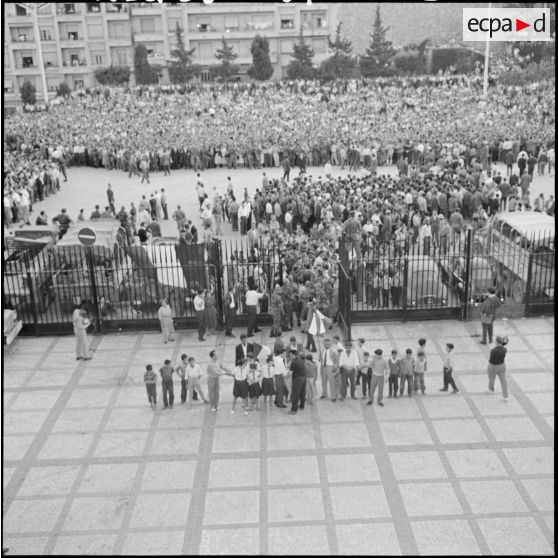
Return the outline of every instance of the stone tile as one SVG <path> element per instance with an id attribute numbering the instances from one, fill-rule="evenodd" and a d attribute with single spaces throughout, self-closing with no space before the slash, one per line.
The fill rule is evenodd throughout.
<path id="1" fill-rule="evenodd" d="M 463 513 L 461 505 L 450 483 L 443 482 L 439 483 L 400 484 L 399 487 L 407 513 L 410 517 L 428 515 L 426 516 L 447 515 L 457 515 Z"/>
<path id="2" fill-rule="evenodd" d="M 210 529 L 202 530 L 199 554 L 202 555 L 260 555 L 259 528 L 235 528 L 233 529 Z"/>
<path id="3" fill-rule="evenodd" d="M 299 456 L 297 457 L 279 457 L 267 458 L 267 476 L 269 485 L 317 484 L 320 482 L 319 475 L 319 469 L 317 457 L 311 456 Z"/>
<path id="4" fill-rule="evenodd" d="M 469 398 L 474 404 L 480 415 L 484 417 L 497 415 L 500 416 L 521 416 L 525 415 L 525 411 L 518 401 L 513 395 L 509 395 L 508 402 L 504 404 L 498 394 L 494 395 L 488 394 L 480 394 L 478 395 L 471 395 Z"/>
<path id="5" fill-rule="evenodd" d="M 268 517 L 270 523 L 279 522 L 292 522 L 316 520 L 320 521 L 324 520 L 324 512 L 321 488 L 298 488 L 294 489 L 270 489 L 268 492 Z"/>
<path id="6" fill-rule="evenodd" d="M 539 355 L 548 365 L 550 369 L 554 369 L 555 359 L 555 355 L 554 351 L 539 351 Z"/>
<path id="7" fill-rule="evenodd" d="M 549 543 L 532 517 L 518 517 L 516 518 L 494 518 L 478 519 L 478 524 L 492 554 L 495 555 L 546 555 L 553 554 L 554 550 Z"/>
<path id="8" fill-rule="evenodd" d="M 314 449 L 316 446 L 314 428 L 312 424 L 298 424 L 300 425 L 278 426 L 268 426 L 267 431 L 267 447 L 268 451 L 284 451 L 295 450 Z"/>
<path id="9" fill-rule="evenodd" d="M 526 395 L 527 397 L 535 407 L 539 413 L 546 414 L 553 414 L 555 409 L 554 400 L 554 392 L 546 392 L 544 393 L 527 393 Z"/>
<path id="10" fill-rule="evenodd" d="M 117 536 L 104 534 L 102 535 L 83 535 L 61 536 L 57 537 L 53 553 L 60 555 L 112 555 Z"/>
<path id="11" fill-rule="evenodd" d="M 35 373 L 22 373 L 18 366 L 17 370 L 7 368 L 8 365 L 6 359 L 4 359 L 3 382 L 2 382 L 4 390 L 21 388 L 20 387 L 27 383 L 27 379 Z"/>
<path id="12" fill-rule="evenodd" d="M 342 448 L 361 447 L 370 448 L 371 444 L 368 432 L 365 424 L 357 424 L 322 424 L 320 427 L 322 438 L 322 443 L 324 448 Z"/>
<path id="13" fill-rule="evenodd" d="M 213 488 L 223 488 L 238 487 L 242 486 L 247 487 L 259 488 L 260 484 L 260 458 L 249 459 L 213 460 L 211 463 L 208 482 L 208 487 Z"/>
<path id="14" fill-rule="evenodd" d="M 44 555 L 44 550 L 48 541 L 48 537 L 13 537 L 4 532 L 2 542 L 2 548 L 8 548 L 11 555 Z"/>
<path id="15" fill-rule="evenodd" d="M 42 366 L 48 369 L 55 369 L 59 367 L 65 367 L 76 366 L 82 363 L 77 361 L 76 362 L 75 351 L 75 345 L 70 351 L 62 352 L 51 352 L 43 356 L 41 360 L 41 366 Z"/>
<path id="16" fill-rule="evenodd" d="M 546 415 L 543 417 L 553 432 L 554 430 L 554 414 L 552 415 Z"/>
<path id="17" fill-rule="evenodd" d="M 399 480 L 424 479 L 434 479 L 447 478 L 447 474 L 438 452 L 431 452 L 390 452 L 389 456 L 395 476 Z"/>
<path id="18" fill-rule="evenodd" d="M 340 455 L 326 455 L 325 457 L 328 479 L 330 483 L 347 482 L 372 482 L 380 480 L 380 475 L 374 454 L 372 453 L 350 454 L 345 453 Z"/>
<path id="19" fill-rule="evenodd" d="M 359 486 L 344 486 L 330 487 L 330 491 L 334 518 L 337 520 L 361 519 L 391 517 L 389 506 L 382 486 L 373 486 L 361 485 Z"/>
<path id="20" fill-rule="evenodd" d="M 535 370 L 540 369 L 540 365 L 538 359 L 532 358 L 529 353 L 521 352 L 517 353 L 509 351 L 506 356 L 506 367 L 508 371 L 512 371 Z"/>
<path id="21" fill-rule="evenodd" d="M 526 417 L 518 418 L 509 417 L 511 418 L 487 418 L 486 422 L 497 441 L 501 442 L 520 441 L 534 441 L 543 439 L 543 436 L 530 419 Z"/>
<path id="22" fill-rule="evenodd" d="M 362 325 L 354 324 L 351 329 L 352 337 L 355 339 L 361 338 L 361 337 L 365 339 L 365 344 L 369 344 L 370 341 L 383 340 L 388 340 L 388 335 L 386 330 L 392 326 L 370 325 Z"/>
<path id="23" fill-rule="evenodd" d="M 47 438 L 38 456 L 41 459 L 69 459 L 84 458 L 89 450 L 93 441 L 95 440 L 95 434 L 92 432 L 78 432 L 74 433 L 52 434 Z"/>
<path id="24" fill-rule="evenodd" d="M 6 460 L 22 460 L 32 442 L 34 441 L 36 435 L 13 435 L 15 436 L 4 435 L 2 446 L 3 454 L 3 458 Z"/>
<path id="25" fill-rule="evenodd" d="M 538 510 L 542 512 L 554 512 L 554 478 L 549 478 L 547 479 L 529 479 L 521 481 L 527 492 Z"/>
<path id="26" fill-rule="evenodd" d="M 488 360 L 488 351 L 486 355 L 479 353 L 468 353 L 460 357 L 459 358 L 456 363 L 456 370 L 454 376 L 460 388 L 464 385 L 463 376 L 466 375 L 471 375 L 482 371 L 486 376 L 486 371 Z M 442 368 L 440 368 L 440 376 L 442 379 Z M 478 340 L 474 342 L 478 344 Z M 471 392 L 469 388 L 466 389 Z"/>
<path id="27" fill-rule="evenodd" d="M 427 397 L 423 398 L 422 402 L 430 418 L 443 418 L 464 417 L 468 417 L 472 416 L 472 412 L 466 400 L 458 395 L 444 393 L 439 396 Z"/>
<path id="28" fill-rule="evenodd" d="M 53 427 L 53 432 L 75 432 L 96 431 L 106 411 L 103 407 L 98 409 L 81 409 L 65 410 L 61 411 Z"/>
<path id="29" fill-rule="evenodd" d="M 459 555 L 480 555 L 481 551 L 478 545 L 475 537 L 467 520 L 455 520 L 421 521 L 415 521 L 411 522 L 413 531 L 419 550 L 420 555 L 428 556 L 431 555 L 452 556 Z"/>
<path id="30" fill-rule="evenodd" d="M 463 450 L 446 450 L 446 455 L 454 471 L 456 477 L 461 478 L 476 477 L 507 476 L 507 472 L 505 468 L 502 464 L 495 450 L 487 449 L 465 449 Z"/>
<path id="31" fill-rule="evenodd" d="M 421 419 L 422 415 L 417 405 L 416 397 L 408 397 L 405 393 L 405 395 L 392 403 L 388 404 L 379 412 L 376 415 L 378 421 L 390 421 L 400 419 Z"/>
<path id="32" fill-rule="evenodd" d="M 168 493 L 166 494 L 142 494 L 138 495 L 134 507 L 130 524 L 131 528 L 141 527 L 146 528 L 184 526 L 187 521 L 190 506 L 191 494 L 187 493 Z"/>
<path id="33" fill-rule="evenodd" d="M 27 384 L 28 387 L 65 387 L 74 374 L 75 366 L 70 367 L 40 368 L 32 375 Z"/>
<path id="34" fill-rule="evenodd" d="M 371 527 L 369 523 L 360 524 L 352 522 L 350 525 L 335 525 L 339 550 L 339 555 L 362 555 L 367 556 L 376 555 L 380 556 L 395 555 L 399 556 L 402 554 L 396 530 L 393 524 L 389 523 L 383 523 L 374 528 L 374 536 L 370 537 L 370 531 Z"/>
<path id="35" fill-rule="evenodd" d="M 3 421 L 4 431 L 5 434 L 35 433 L 40 430 L 49 414 L 48 409 L 43 411 L 12 411 L 6 414 Z"/>
<path id="36" fill-rule="evenodd" d="M 555 332 L 553 326 L 546 318 L 530 318 L 526 319 L 518 319 L 513 321 L 514 324 L 519 331 L 526 336 L 532 334 L 547 334 L 551 335 Z"/>
<path id="37" fill-rule="evenodd" d="M 511 377 L 519 386 L 524 392 L 547 392 L 554 393 L 554 375 L 550 372 L 514 372 Z"/>
<path id="38" fill-rule="evenodd" d="M 123 381 L 122 377 L 123 373 L 121 367 L 107 366 L 97 366 L 98 361 L 93 365 L 89 366 L 83 373 L 79 381 L 79 385 L 80 387 L 92 385 L 113 386 L 120 385 Z"/>
<path id="39" fill-rule="evenodd" d="M 447 343 L 454 343 L 454 354 L 471 353 L 478 353 L 479 347 L 478 342 L 476 338 L 466 337 L 461 337 L 457 339 L 454 337 L 449 337 L 446 334 L 442 337 L 436 337 L 436 341 L 440 347 L 441 352 L 445 352 L 445 347 Z M 467 359 L 469 357 L 461 357 L 459 361 Z"/>
<path id="40" fill-rule="evenodd" d="M 486 437 L 477 421 L 473 419 L 457 419 L 455 420 L 440 420 L 432 421 L 433 426 L 439 439 L 442 444 L 457 443 L 464 443 L 483 442 L 488 441 Z"/>
<path id="41" fill-rule="evenodd" d="M 384 441 L 387 446 L 419 445 L 422 444 L 431 445 L 433 442 L 426 426 L 424 422 L 408 421 L 385 423 L 380 423 L 380 429 L 382 433 Z"/>
<path id="42" fill-rule="evenodd" d="M 318 413 L 318 419 L 320 423 L 328 423 L 332 422 L 336 423 L 341 422 L 362 422 L 363 416 L 363 411 L 361 406 L 356 401 L 355 404 L 348 404 L 348 399 L 343 403 L 339 402 L 333 403 L 329 400 L 317 400 L 316 409 Z M 361 398 L 361 390 L 357 386 L 357 396 Z M 318 392 L 321 396 L 321 387 L 319 387 Z M 354 402 L 352 399 L 350 403 Z"/>
<path id="43" fill-rule="evenodd" d="M 53 408 L 61 393 L 61 390 L 37 390 L 35 391 L 21 392 L 13 404 L 11 408 L 12 411 L 25 410 L 49 410 Z"/>
<path id="44" fill-rule="evenodd" d="M 7 536 L 14 533 L 28 533 L 35 536 L 44 533 L 49 533 L 53 528 L 65 502 L 64 498 L 56 499 L 55 498 L 36 500 L 14 500 L 9 507 L 6 505 L 3 506 L 3 536 Z"/>
<path id="45" fill-rule="evenodd" d="M 229 525 L 233 519 L 235 524 L 258 524 L 260 520 L 260 492 L 257 490 L 242 490 L 244 491 L 224 492 L 208 492 L 205 497 L 205 506 L 204 525 Z M 234 515 L 230 515 L 234 509 Z"/>
<path id="46" fill-rule="evenodd" d="M 523 500 L 512 481 L 502 480 L 484 480 L 482 481 L 462 481 L 460 485 L 468 501 L 472 511 L 475 514 L 503 513 L 508 512 L 526 512 L 528 510 Z"/>
<path id="47" fill-rule="evenodd" d="M 503 451 L 507 458 L 510 462 L 516 474 L 524 476 L 529 475 L 552 474 L 554 471 L 554 452 L 552 447 L 525 447 L 523 448 L 504 448 Z"/>
<path id="48" fill-rule="evenodd" d="M 124 541 L 121 554 L 124 555 L 148 555 L 152 556 L 173 555 L 183 555 L 182 551 L 184 543 L 184 531 L 165 531 L 163 532 L 152 532 L 132 533 L 127 535 Z"/>
<path id="49" fill-rule="evenodd" d="M 551 516 L 542 518 L 544 521 L 548 529 L 552 534 L 553 537 L 554 535 L 554 515 Z"/>
<path id="50" fill-rule="evenodd" d="M 157 416 L 158 418 L 157 429 L 162 429 L 199 430 L 204 423 L 206 407 L 202 402 L 194 402 L 193 407 L 189 409 L 180 402 L 179 392 L 175 392 L 175 402 L 173 410 L 162 411 L 163 407 L 162 401 L 158 398 L 158 408 L 162 410 Z M 140 409 L 145 414 L 145 418 L 148 422 L 150 414 L 154 416 L 147 402 Z M 126 408 L 121 411 L 131 411 L 133 408 Z"/>
<path id="51" fill-rule="evenodd" d="M 256 452 L 260 451 L 260 433 L 259 428 L 253 427 L 247 427 L 245 428 L 232 429 L 228 428 L 218 428 L 214 430 L 213 449 L 213 453 L 228 452 Z M 293 434 L 284 427 L 284 432 L 277 432 L 277 435 L 282 437 Z M 271 439 L 272 435 L 268 427 L 268 439 Z"/>
<path id="52" fill-rule="evenodd" d="M 41 467 L 32 467 L 26 476 L 25 479 L 18 492 L 18 496 L 51 496 L 68 494 L 71 490 L 80 468 L 79 466 L 43 466 Z"/>
<path id="53" fill-rule="evenodd" d="M 123 492 L 127 492 L 131 491 L 139 465 L 132 463 L 114 463 L 112 464 L 94 464 L 87 467 L 85 474 L 78 488 L 78 492 L 84 494 L 88 493 Z"/>
<path id="54" fill-rule="evenodd" d="M 2 475 L 2 486 L 5 491 L 16 469 L 15 467 L 2 467 L 1 471 Z"/>
<path id="55" fill-rule="evenodd" d="M 105 407 L 109 405 L 113 393 L 113 389 L 106 387 L 102 388 L 74 389 L 70 398 L 66 404 L 66 409 L 84 408 Z"/>
<path id="56" fill-rule="evenodd" d="M 268 427 L 272 426 L 300 424 L 311 425 L 313 419 L 312 406 L 306 406 L 304 411 L 298 412 L 296 416 L 289 415 L 288 412 L 290 409 L 278 409 L 272 404 L 265 410 L 267 423 Z M 247 419 L 257 420 L 258 425 L 260 419 L 259 415 L 251 413 L 248 417 L 244 417 L 242 414 L 230 415 L 228 407 L 222 416 L 220 415 L 219 425 L 230 424 L 237 424 L 241 425 L 245 424 Z M 325 402 L 318 399 L 315 407 L 318 412 Z M 262 401 L 260 401 L 262 408 L 266 408 Z M 318 393 L 321 393 L 321 387 L 318 387 Z"/>
<path id="57" fill-rule="evenodd" d="M 543 350 L 547 350 L 554 346 L 554 332 L 550 333 L 541 333 L 534 335 L 525 335 L 524 338 L 534 350 L 538 351 Z M 515 338 L 514 343 L 515 345 Z"/>
<path id="58" fill-rule="evenodd" d="M 311 526 L 300 526 L 299 525 L 286 527 L 270 527 L 268 531 L 268 538 L 269 554 L 292 555 L 298 556 L 313 555 L 326 555 L 330 553 L 327 534 L 326 527 L 321 525 Z"/>
<path id="59" fill-rule="evenodd" d="M 102 432 L 98 437 L 98 442 L 94 454 L 95 457 L 112 457 L 139 456 L 143 454 L 148 433 L 145 431 L 135 431 L 133 432 L 118 433 L 114 432 Z"/>
<path id="60" fill-rule="evenodd" d="M 463 374 L 459 375 L 459 384 L 464 387 L 466 392 L 469 394 L 477 393 L 484 394 L 488 388 L 488 377 L 486 370 L 488 360 L 486 358 L 482 367 L 477 374 Z"/>
<path id="61" fill-rule="evenodd" d="M 196 466 L 196 461 L 184 461 L 181 459 L 174 461 L 157 461 L 146 464 L 141 485 L 143 491 L 152 490 L 165 490 L 170 486 L 177 490 L 192 489 Z"/>
<path id="62" fill-rule="evenodd" d="M 130 385 L 120 386 L 116 399 L 114 403 L 114 408 L 133 407 L 147 407 L 149 410 L 145 387 L 138 384 L 139 385 Z M 160 383 L 157 388 L 158 408 L 162 409 L 162 397 Z M 177 398 L 176 382 L 175 383 L 175 402 Z"/>
<path id="63" fill-rule="evenodd" d="M 136 344 L 138 338 L 137 334 L 120 333 L 115 335 L 103 335 L 97 348 L 97 351 L 114 350 L 132 350 Z"/>
<path id="64" fill-rule="evenodd" d="M 63 530 L 68 531 L 83 530 L 115 529 L 119 529 L 123 518 L 130 503 L 129 501 L 130 495 L 126 494 L 118 495 L 113 496 L 95 497 L 77 497 L 73 499 L 70 509 L 64 522 Z"/>
<path id="65" fill-rule="evenodd" d="M 136 430 L 139 428 L 148 428 L 150 427 L 155 415 L 149 406 L 146 406 L 142 408 L 131 408 L 113 409 L 110 413 L 108 420 L 105 426 L 105 431 L 116 430 Z M 161 425 L 158 425 L 158 427 L 165 428 Z"/>

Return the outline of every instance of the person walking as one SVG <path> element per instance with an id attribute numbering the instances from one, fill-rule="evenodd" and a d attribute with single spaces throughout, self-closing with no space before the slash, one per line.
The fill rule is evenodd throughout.
<path id="1" fill-rule="evenodd" d="M 87 317 L 86 306 L 85 302 L 82 301 L 79 307 L 75 309 L 72 316 L 72 320 L 76 342 L 76 360 L 90 360 L 89 348 L 86 330 L 90 323 L 89 319 Z"/>
<path id="2" fill-rule="evenodd" d="M 352 399 L 357 399 L 356 394 L 355 379 L 356 381 L 356 374 L 359 364 L 359 360 L 357 352 L 353 349 L 353 345 L 351 341 L 347 341 L 345 345 L 346 350 L 341 352 L 339 356 L 339 366 L 341 374 L 341 390 L 340 388 L 341 401 L 344 401 L 347 395 L 347 388 L 350 380 L 350 393 Z"/>
<path id="3" fill-rule="evenodd" d="M 162 389 L 163 401 L 164 409 L 170 408 L 171 409 L 173 408 L 174 396 L 174 390 L 172 374 L 174 373 L 174 368 L 170 366 L 171 361 L 167 359 L 164 362 L 164 366 L 160 368 L 160 373 L 162 380 Z"/>
<path id="4" fill-rule="evenodd" d="M 505 357 L 508 349 L 504 346 L 508 344 L 508 338 L 505 336 L 496 336 L 496 345 L 490 352 L 487 370 L 488 376 L 488 393 L 494 394 L 494 385 L 496 377 L 499 378 L 502 390 L 503 399 L 504 403 L 508 401 L 508 387 L 506 377 L 506 370 Z"/>
<path id="5" fill-rule="evenodd" d="M 488 296 L 483 302 L 481 308 L 482 339 L 479 343 L 486 345 L 488 335 L 488 342 L 492 344 L 493 334 L 493 324 L 495 320 L 497 311 L 501 304 L 500 299 L 497 297 L 495 288 L 491 287 L 488 290 Z"/>
<path id="6" fill-rule="evenodd" d="M 305 407 L 306 393 L 306 374 L 305 361 L 299 356 L 297 350 L 291 350 L 290 353 L 292 359 L 290 367 L 292 374 L 291 409 L 288 414 L 295 415 L 300 407 L 302 411 Z"/>
<path id="7" fill-rule="evenodd" d="M 448 392 L 448 385 L 452 385 L 454 395 L 459 391 L 452 376 L 455 361 L 453 352 L 454 346 L 452 343 L 446 343 L 446 351 L 442 357 L 443 363 L 443 387 L 439 390 L 443 392 Z"/>
<path id="8" fill-rule="evenodd" d="M 166 344 L 170 341 L 175 341 L 174 337 L 175 331 L 173 322 L 172 317 L 172 310 L 166 298 L 163 298 L 161 302 L 161 306 L 158 311 L 158 318 L 160 322 L 163 338 L 164 343 Z"/>
<path id="9" fill-rule="evenodd" d="M 389 367 L 386 361 L 383 357 L 383 353 L 382 349 L 377 349 L 374 354 L 376 355 L 372 361 L 372 375 L 368 405 L 372 405 L 376 387 L 378 387 L 378 392 L 377 401 L 378 405 L 383 407 L 384 405 L 382 401 L 383 397 L 384 383 L 388 376 Z"/>
<path id="10" fill-rule="evenodd" d="M 194 307 L 196 315 L 198 326 L 198 341 L 205 341 L 204 335 L 206 330 L 205 318 L 205 299 L 204 295 L 205 291 L 204 289 L 199 289 L 196 296 L 194 298 Z"/>
<path id="11" fill-rule="evenodd" d="M 148 400 L 152 409 L 155 410 L 157 401 L 156 385 L 157 377 L 155 373 L 151 364 L 146 365 L 146 370 L 144 374 L 144 383 L 145 383 Z"/>
<path id="12" fill-rule="evenodd" d="M 187 404 L 188 408 L 192 408 L 193 394 L 194 388 L 201 396 L 204 403 L 209 403 L 204 394 L 200 383 L 200 379 L 202 375 L 202 371 L 199 365 L 195 361 L 195 357 L 191 356 L 188 359 L 188 365 L 186 366 L 187 390 L 188 391 Z"/>
<path id="13" fill-rule="evenodd" d="M 228 375 L 232 375 L 232 371 L 225 367 L 218 359 L 216 350 L 212 350 L 210 353 L 210 361 L 207 367 L 208 399 L 211 407 L 211 411 L 216 412 L 219 408 L 218 404 L 219 402 L 219 385 L 220 377 L 225 374 Z"/>

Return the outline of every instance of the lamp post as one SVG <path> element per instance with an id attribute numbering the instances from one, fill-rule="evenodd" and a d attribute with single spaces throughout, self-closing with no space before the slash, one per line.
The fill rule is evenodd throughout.
<path id="1" fill-rule="evenodd" d="M 44 102 L 48 104 L 48 93 L 45 69 L 43 59 L 42 48 L 37 15 L 39 10 L 50 5 L 47 3 L 43 3 L 36 2 L 32 3 L 18 3 L 19 6 L 23 7 L 26 11 L 31 13 L 34 31 L 35 41 L 42 84 Z"/>
<path id="2" fill-rule="evenodd" d="M 490 42 L 488 34 L 487 35 L 485 46 L 484 74 L 483 85 L 483 97 L 486 98 L 488 90 L 488 80 L 489 62 L 489 58 Z M 488 8 L 488 18 L 490 21 L 491 13 L 491 4 L 489 1 Z"/>

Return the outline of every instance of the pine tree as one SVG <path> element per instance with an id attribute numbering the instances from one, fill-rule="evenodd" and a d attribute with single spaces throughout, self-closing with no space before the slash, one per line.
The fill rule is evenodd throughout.
<path id="1" fill-rule="evenodd" d="M 210 72 L 213 78 L 217 78 L 223 80 L 227 80 L 232 78 L 237 75 L 239 70 L 238 66 L 233 63 L 238 56 L 234 51 L 232 46 L 229 46 L 226 41 L 225 37 L 222 37 L 222 48 L 216 51 L 215 58 L 221 61 L 221 64 L 214 65 L 210 67 Z"/>
<path id="2" fill-rule="evenodd" d="M 20 91 L 20 95 L 23 105 L 36 105 L 36 89 L 35 85 L 28 80 L 25 80 L 21 87 Z"/>
<path id="3" fill-rule="evenodd" d="M 195 48 L 188 50 L 185 48 L 184 37 L 184 33 L 182 28 L 177 21 L 175 30 L 176 36 L 176 48 L 171 51 L 172 56 L 177 59 L 169 63 L 168 69 L 169 79 L 171 83 L 178 84 L 182 84 L 186 83 L 201 73 L 201 66 L 192 63 L 192 58 Z"/>
<path id="4" fill-rule="evenodd" d="M 248 75 L 254 79 L 261 80 L 261 81 L 268 80 L 273 74 L 273 66 L 272 66 L 269 54 L 269 42 L 267 38 L 256 34 L 251 46 L 251 51 L 253 62 L 253 64 L 248 71 Z"/>
<path id="5" fill-rule="evenodd" d="M 395 50 L 392 45 L 391 41 L 387 41 L 387 32 L 389 28 L 382 25 L 380 10 L 380 5 L 378 4 L 376 10 L 376 16 L 371 35 L 371 42 L 366 51 L 360 60 L 360 66 L 361 74 L 365 77 L 390 75 L 393 71 L 390 66 L 391 60 L 395 54 Z"/>
<path id="6" fill-rule="evenodd" d="M 134 64 L 135 80 L 137 85 L 148 85 L 157 83 L 158 79 L 157 74 L 147 61 L 147 48 L 142 44 L 135 45 L 134 54 Z"/>
<path id="7" fill-rule="evenodd" d="M 333 55 L 323 62 L 320 67 L 320 74 L 322 78 L 327 79 L 349 78 L 353 76 L 356 64 L 355 59 L 351 56 L 352 52 L 352 42 L 348 39 L 344 39 L 341 34 L 341 22 L 337 26 L 334 40 L 328 37 L 328 49 Z"/>
<path id="8" fill-rule="evenodd" d="M 313 64 L 314 52 L 310 45 L 305 42 L 303 35 L 302 28 L 301 26 L 299 38 L 299 41 L 293 45 L 293 53 L 289 56 L 293 57 L 287 68 L 287 76 L 291 79 L 312 79 L 316 77 L 317 71 Z"/>

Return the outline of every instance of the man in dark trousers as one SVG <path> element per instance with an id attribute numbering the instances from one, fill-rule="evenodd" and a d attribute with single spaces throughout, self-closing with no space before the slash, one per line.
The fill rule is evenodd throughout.
<path id="1" fill-rule="evenodd" d="M 480 343 L 486 345 L 487 339 L 487 333 L 489 343 L 492 343 L 493 333 L 493 323 L 495 319 L 497 311 L 501 304 L 500 300 L 497 296 L 494 288 L 490 287 L 488 290 L 489 294 L 482 304 L 481 309 L 482 339 Z"/>
<path id="2" fill-rule="evenodd" d="M 291 166 L 290 161 L 288 154 L 285 154 L 282 161 L 282 165 L 284 172 L 283 179 L 285 179 L 289 182 L 290 170 Z"/>
<path id="3" fill-rule="evenodd" d="M 174 373 L 174 369 L 171 365 L 171 361 L 168 359 L 164 361 L 164 366 L 160 368 L 160 373 L 162 380 L 162 388 L 164 409 L 173 408 L 174 397 L 173 386 L 173 381 L 172 374 Z"/>
<path id="4" fill-rule="evenodd" d="M 297 413 L 299 406 L 302 411 L 305 405 L 306 393 L 305 361 L 298 355 L 298 351 L 292 349 L 290 353 L 292 360 L 289 368 L 292 372 L 292 389 L 291 398 L 292 406 L 289 414 L 293 415 Z"/>
<path id="5" fill-rule="evenodd" d="M 107 197 L 110 209 L 113 215 L 116 214 L 115 208 L 115 204 L 114 191 L 113 191 L 110 183 L 109 182 L 107 189 Z"/>

